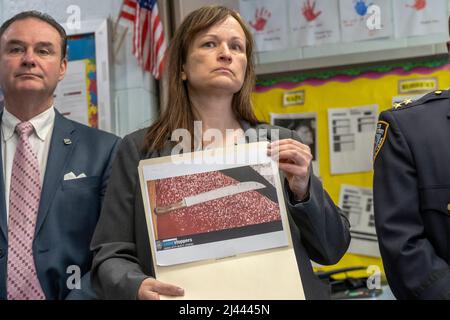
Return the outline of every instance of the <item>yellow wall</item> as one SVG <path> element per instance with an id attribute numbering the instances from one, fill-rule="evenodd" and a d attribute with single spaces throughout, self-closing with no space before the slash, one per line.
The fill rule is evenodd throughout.
<path id="1" fill-rule="evenodd" d="M 449 65 L 443 65 L 436 67 L 417 67 L 408 72 L 398 68 L 384 73 L 372 73 L 376 77 L 370 77 L 367 73 L 352 77 L 335 76 L 320 84 L 305 81 L 301 82 L 279 82 L 268 87 L 259 85 L 253 95 L 254 108 L 258 119 L 270 123 L 270 113 L 292 113 L 317 112 L 317 132 L 318 156 L 320 168 L 320 176 L 326 189 L 334 201 L 338 203 L 341 183 L 372 188 L 373 172 L 334 175 L 330 175 L 330 167 L 327 110 L 333 108 L 352 107 L 373 104 L 377 104 L 379 112 L 392 107 L 392 97 L 400 95 L 398 85 L 400 80 L 411 79 L 420 79 L 437 78 L 438 87 L 442 89 L 450 87 L 450 70 Z M 321 268 L 323 270 L 342 268 L 351 266 L 362 265 L 366 266 L 375 265 L 382 267 L 381 259 L 372 257 L 351 254 L 347 254 L 337 265 Z M 300 106 L 283 107 L 283 93 L 287 91 L 293 91 L 305 90 L 305 104 Z M 351 275 L 362 277 L 368 275 L 364 272 L 358 272 Z M 284 85 L 290 89 L 279 88 Z M 367 143 L 373 144 L 373 140 Z"/>

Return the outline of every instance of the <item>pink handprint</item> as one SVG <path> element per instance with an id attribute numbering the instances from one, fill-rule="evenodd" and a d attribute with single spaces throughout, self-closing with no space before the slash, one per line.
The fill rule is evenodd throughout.
<path id="1" fill-rule="evenodd" d="M 265 27 L 269 18 L 271 17 L 271 13 L 263 7 L 259 8 L 261 9 L 256 9 L 255 14 L 255 22 L 251 22 L 250 20 L 249 24 L 257 31 L 262 31 Z"/>
<path id="2" fill-rule="evenodd" d="M 427 4 L 426 1 L 427 0 L 415 0 L 414 4 L 412 5 L 406 5 L 406 7 L 414 8 L 415 10 L 419 11 L 425 8 Z"/>
<path id="3" fill-rule="evenodd" d="M 311 3 L 310 0 L 307 0 L 307 1 L 303 3 L 302 12 L 307 21 L 310 22 L 316 19 L 321 13 L 321 11 L 315 12 L 314 13 L 316 2 L 317 1 L 313 1 L 311 5 Z"/>

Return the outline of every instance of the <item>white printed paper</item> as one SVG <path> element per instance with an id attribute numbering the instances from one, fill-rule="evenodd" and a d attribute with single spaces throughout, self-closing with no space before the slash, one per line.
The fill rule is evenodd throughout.
<path id="1" fill-rule="evenodd" d="M 347 217 L 350 223 L 351 228 L 350 231 L 352 239 L 348 251 L 350 253 L 379 257 L 380 255 L 375 226 L 373 203 L 373 194 L 372 189 L 346 185 L 341 185 L 339 201 L 339 206 Z"/>
<path id="2" fill-rule="evenodd" d="M 156 278 L 164 282 L 177 285 L 185 289 L 185 295 L 174 299 L 200 300 L 247 300 L 251 299 L 266 300 L 282 300 L 305 299 L 301 278 L 293 247 L 281 180 L 276 163 L 267 156 L 267 142 L 259 142 L 227 147 L 143 160 L 139 164 L 139 174 L 153 265 Z M 196 212 L 188 218 L 189 213 L 180 207 L 167 214 L 172 216 L 168 221 L 160 218 L 169 216 L 156 214 L 162 198 L 170 201 L 178 200 L 188 193 L 216 184 L 222 184 L 231 178 L 262 183 L 266 188 L 243 192 L 247 195 L 231 195 L 194 205 L 190 210 Z M 214 175 L 218 178 L 205 179 L 201 185 L 190 179 L 195 175 L 203 174 Z M 254 224 L 259 220 L 267 220 L 267 214 L 274 215 L 274 208 L 280 219 Z M 157 183 L 154 179 L 172 179 L 173 187 Z M 162 223 L 176 234 L 169 236 Z M 274 273 L 278 273 L 276 283 L 271 277 Z M 161 295 L 161 299 L 173 299 L 175 298 Z M 246 197 L 249 201 L 239 209 Z M 239 226 L 235 225 L 236 219 L 240 220 Z M 249 211 L 255 210 L 259 211 L 253 214 Z M 219 180 L 217 170 L 221 171 Z M 251 200 L 255 195 L 258 199 Z"/>
<path id="3" fill-rule="evenodd" d="M 146 160 L 142 170 L 144 181 L 144 198 L 149 229 L 155 250 L 156 266 L 168 266 L 191 262 L 225 258 L 241 254 L 288 246 L 289 242 L 286 211 L 283 205 L 283 192 L 276 163 L 267 154 L 267 142 L 239 145 L 229 149 L 214 149 L 193 153 L 185 153 L 179 156 L 186 161 L 180 162 L 177 156 Z M 249 184 L 251 188 L 242 189 Z"/>
<path id="4" fill-rule="evenodd" d="M 393 0 L 395 23 L 395 32 L 397 37 L 404 37 L 424 35 L 428 35 L 438 33 L 448 33 L 447 16 L 447 0 Z"/>
<path id="5" fill-rule="evenodd" d="M 79 122 L 86 125 L 89 125 L 88 116 L 88 109 L 86 77 L 86 60 L 70 61 L 68 64 L 67 71 L 64 79 L 60 82 L 55 91 L 55 106 L 61 114 L 72 120 Z"/>
<path id="6" fill-rule="evenodd" d="M 308 145 L 311 150 L 312 157 L 312 164 L 314 173 L 318 176 L 320 175 L 319 170 L 318 150 L 317 127 L 317 113 L 303 113 L 279 114 L 271 113 L 270 116 L 272 125 L 284 127 L 295 131 L 299 136 L 304 144 Z"/>
<path id="7" fill-rule="evenodd" d="M 372 162 L 373 144 L 376 127 L 378 105 L 363 106 L 350 108 L 336 108 L 328 109 L 329 140 L 330 152 L 331 174 L 337 174 L 372 171 Z"/>
<path id="8" fill-rule="evenodd" d="M 338 0 L 291 0 L 289 3 L 290 27 L 290 31 L 292 34 L 292 47 L 315 46 L 328 43 L 335 43 L 340 41 L 338 10 Z"/>
<path id="9" fill-rule="evenodd" d="M 351 42 L 389 37 L 393 35 L 391 0 L 339 0 L 340 16 L 340 21 L 342 33 L 342 40 L 345 42 Z"/>
<path id="10" fill-rule="evenodd" d="M 256 51 L 263 51 L 282 50 L 288 48 L 288 34 L 287 13 L 286 0 L 272 1 L 274 0 L 240 0 L 240 13 L 247 22 L 253 34 L 256 47 Z"/>

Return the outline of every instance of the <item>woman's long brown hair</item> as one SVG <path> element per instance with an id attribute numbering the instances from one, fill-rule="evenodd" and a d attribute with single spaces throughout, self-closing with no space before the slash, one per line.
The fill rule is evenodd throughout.
<path id="1" fill-rule="evenodd" d="M 188 52 L 189 47 L 198 33 L 209 28 L 218 23 L 223 21 L 230 16 L 236 19 L 243 29 L 246 39 L 246 47 L 247 65 L 246 72 L 242 88 L 234 96 L 232 100 L 232 108 L 238 120 L 245 120 L 254 125 L 259 122 L 253 112 L 251 101 L 251 95 L 255 82 L 255 76 L 253 58 L 253 37 L 246 24 L 237 12 L 222 6 L 206 6 L 192 12 L 186 17 L 175 33 L 168 50 L 167 63 L 166 71 L 168 76 L 168 81 L 169 91 L 167 105 L 157 121 L 148 129 L 145 139 L 144 151 L 155 150 L 161 150 L 173 131 L 181 128 L 189 130 L 193 138 L 195 116 L 192 110 L 192 106 L 189 98 L 186 85 L 181 76 Z"/>

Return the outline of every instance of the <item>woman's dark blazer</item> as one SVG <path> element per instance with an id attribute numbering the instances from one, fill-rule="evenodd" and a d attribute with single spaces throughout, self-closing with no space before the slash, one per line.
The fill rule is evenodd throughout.
<path id="1" fill-rule="evenodd" d="M 115 160 L 99 221 L 90 247 L 95 253 L 91 274 L 93 286 L 101 299 L 137 299 L 137 292 L 143 280 L 154 275 L 144 209 L 137 168 L 140 160 L 170 155 L 175 144 L 169 140 L 163 150 L 144 152 L 142 148 L 147 128 L 127 135 L 122 142 Z M 285 198 L 294 248 L 306 298 L 311 299 L 329 299 L 329 288 L 314 275 L 310 259 L 320 264 L 328 265 L 337 263 L 347 250 L 350 240 L 348 221 L 323 188 L 319 179 L 312 174 L 310 178 L 309 200 L 296 203 L 286 181 L 284 180 Z M 262 124 L 252 127 L 257 130 L 268 130 L 268 140 L 271 140 L 270 129 L 279 129 L 279 139 L 291 138 L 301 141 L 296 132 L 283 128 Z M 251 129 L 248 123 L 242 122 L 243 130 Z M 275 282 L 278 275 L 273 275 Z"/>

